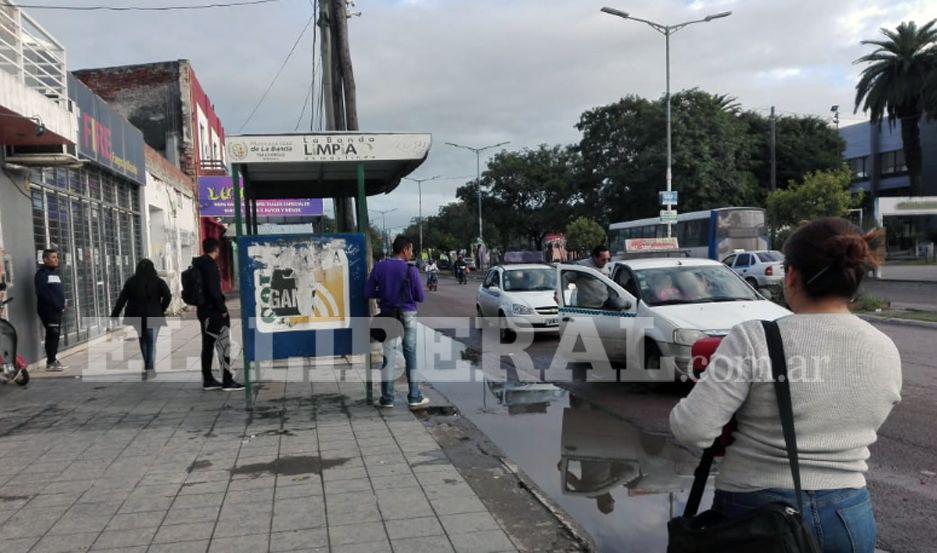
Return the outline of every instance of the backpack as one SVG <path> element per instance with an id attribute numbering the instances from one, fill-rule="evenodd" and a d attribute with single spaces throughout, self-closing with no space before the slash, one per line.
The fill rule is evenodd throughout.
<path id="1" fill-rule="evenodd" d="M 182 291 L 181 296 L 184 302 L 189 305 L 198 307 L 206 304 L 201 272 L 197 267 L 189 266 L 181 275 Z"/>

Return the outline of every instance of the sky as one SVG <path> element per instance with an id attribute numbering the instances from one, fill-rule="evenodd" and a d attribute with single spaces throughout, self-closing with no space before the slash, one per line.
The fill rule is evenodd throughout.
<path id="1" fill-rule="evenodd" d="M 362 14 L 349 20 L 360 124 L 363 131 L 430 132 L 434 143 L 427 161 L 412 176 L 444 178 L 423 184 L 423 216 L 433 215 L 441 205 L 453 201 L 455 189 L 475 175 L 474 154 L 445 145 L 446 141 L 481 146 L 507 141 L 513 150 L 580 140 L 575 125 L 582 112 L 632 94 L 659 98 L 665 86 L 663 37 L 647 25 L 599 13 L 607 4 L 641 18 L 672 24 L 728 10 L 730 17 L 688 27 L 673 35 L 671 47 L 672 90 L 695 88 L 736 97 L 744 108 L 766 113 L 773 104 L 781 114 L 814 114 L 829 119 L 831 105 L 840 105 L 842 125 L 863 121 L 862 113 L 853 114 L 854 86 L 861 68 L 852 62 L 870 49 L 859 41 L 878 37 L 878 29 L 913 19 L 920 24 L 937 17 L 937 1 L 845 0 L 358 0 L 352 10 Z M 313 12 L 312 0 L 281 0 L 260 6 L 177 12 L 90 12 L 26 10 L 65 46 L 70 70 L 188 58 L 229 134 L 237 134 Z M 310 85 L 313 59 L 310 28 L 261 107 L 242 132 L 294 132 Z M 388 231 L 407 224 L 418 215 L 417 184 L 404 181 L 394 193 L 370 199 L 370 208 L 395 211 L 386 215 Z M 20 4 L 55 5 L 157 5 L 213 3 L 203 0 L 20 0 Z M 309 129 L 308 110 L 300 130 Z"/>

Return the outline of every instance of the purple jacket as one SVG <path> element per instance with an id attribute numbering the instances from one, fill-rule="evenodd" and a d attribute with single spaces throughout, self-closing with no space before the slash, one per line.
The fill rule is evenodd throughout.
<path id="1" fill-rule="evenodd" d="M 379 306 L 382 311 L 397 308 L 403 311 L 412 312 L 417 311 L 417 303 L 421 303 L 425 300 L 425 296 L 418 268 L 402 260 L 393 258 L 380 261 L 373 269 L 366 284 L 366 294 L 368 298 L 379 300 Z M 405 286 L 405 280 L 409 274 L 409 286 Z"/>

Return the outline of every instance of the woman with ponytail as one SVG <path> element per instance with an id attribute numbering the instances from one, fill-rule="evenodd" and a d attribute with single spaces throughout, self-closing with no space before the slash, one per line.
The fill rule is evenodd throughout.
<path id="1" fill-rule="evenodd" d="M 803 225 L 785 242 L 785 297 L 794 314 L 777 320 L 789 371 L 788 375 L 802 485 L 803 518 L 824 553 L 873 553 L 875 546 L 875 519 L 864 475 L 868 469 L 869 445 L 876 441 L 877 431 L 901 397 L 901 360 L 895 344 L 883 333 L 848 310 L 864 276 L 879 264 L 874 252 L 882 233 L 863 234 L 847 220 L 827 217 Z M 749 321 L 733 328 L 718 348 L 704 374 L 691 393 L 674 408 L 670 416 L 671 429 L 680 443 L 708 448 L 733 416 L 737 423 L 716 480 L 713 510 L 732 518 L 773 502 L 798 505 L 781 427 L 766 338 L 761 321 Z"/>
<path id="2" fill-rule="evenodd" d="M 126 281 L 111 314 L 112 319 L 120 316 L 123 310 L 125 318 L 138 334 L 145 371 L 155 371 L 155 345 L 159 328 L 165 324 L 164 314 L 171 301 L 171 292 L 166 282 L 159 277 L 152 260 L 142 259 L 138 264 L 134 275 Z"/>

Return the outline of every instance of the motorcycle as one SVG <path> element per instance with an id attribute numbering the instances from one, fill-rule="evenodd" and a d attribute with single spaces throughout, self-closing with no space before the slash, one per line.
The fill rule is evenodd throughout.
<path id="1" fill-rule="evenodd" d="M 434 272 L 429 272 L 427 279 L 427 286 L 428 290 L 433 291 L 438 291 L 438 275 Z"/>
<path id="2" fill-rule="evenodd" d="M 18 336 L 15 327 L 5 318 L 0 317 L 0 383 L 4 384 L 12 382 L 24 387 L 29 381 L 29 375 L 25 359 L 17 353 Z M 0 308 L 5 307 L 14 298 L 8 298 L 0 303 Z"/>
<path id="3" fill-rule="evenodd" d="M 459 283 L 463 285 L 467 283 L 466 270 L 464 267 L 456 267 L 456 276 Z"/>

